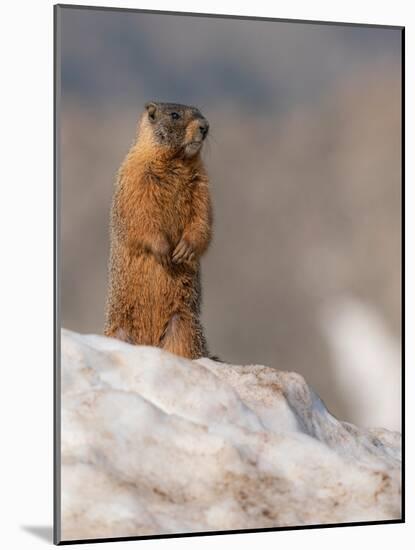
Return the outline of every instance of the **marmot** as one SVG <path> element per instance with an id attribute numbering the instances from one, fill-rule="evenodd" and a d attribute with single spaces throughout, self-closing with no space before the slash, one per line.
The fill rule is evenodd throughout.
<path id="1" fill-rule="evenodd" d="M 106 316 L 105 335 L 117 338 L 133 344 L 158 346 L 178 355 L 194 359 L 209 355 L 199 316 L 201 303 L 200 260 L 211 240 L 212 213 L 208 177 L 200 155 L 201 148 L 210 128 L 208 122 L 197 108 L 180 104 L 148 102 L 139 121 L 136 139 L 119 170 L 111 209 L 110 236 L 109 284 Z"/>

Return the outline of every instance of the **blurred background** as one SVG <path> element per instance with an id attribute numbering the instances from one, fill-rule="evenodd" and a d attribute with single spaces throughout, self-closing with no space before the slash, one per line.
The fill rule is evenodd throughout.
<path id="1" fill-rule="evenodd" d="M 203 318 L 210 350 L 228 362 L 240 364 L 255 363 L 300 372 L 320 395 L 334 415 L 362 426 L 381 426 L 400 430 L 401 320 L 401 33 L 398 29 L 212 18 L 69 8 L 59 9 L 60 67 L 60 154 L 62 266 L 61 305 L 63 326 L 79 332 L 103 333 L 109 246 L 109 211 L 116 172 L 133 139 L 144 101 L 155 100 L 197 105 L 210 122 L 211 132 L 203 153 L 211 179 L 214 214 L 214 241 L 202 262 Z"/>

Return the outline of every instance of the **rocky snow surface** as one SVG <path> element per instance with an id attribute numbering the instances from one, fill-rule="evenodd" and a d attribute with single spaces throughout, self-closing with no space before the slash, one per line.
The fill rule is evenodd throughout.
<path id="1" fill-rule="evenodd" d="M 190 361 L 152 347 L 134 346 L 101 336 L 79 334 L 63 329 L 61 345 L 62 365 L 61 453 L 62 459 L 61 540 L 260 528 L 393 519 L 400 519 L 400 434 L 379 428 L 361 429 L 334 418 L 300 375 L 260 365 L 241 366 L 218 363 L 208 359 Z"/>

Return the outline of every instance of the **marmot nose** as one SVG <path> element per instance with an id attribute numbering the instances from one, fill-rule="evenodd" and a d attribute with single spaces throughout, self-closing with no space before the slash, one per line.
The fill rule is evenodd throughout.
<path id="1" fill-rule="evenodd" d="M 204 119 L 199 122 L 199 128 L 203 138 L 204 140 L 207 135 L 209 130 L 209 125 L 206 119 Z"/>

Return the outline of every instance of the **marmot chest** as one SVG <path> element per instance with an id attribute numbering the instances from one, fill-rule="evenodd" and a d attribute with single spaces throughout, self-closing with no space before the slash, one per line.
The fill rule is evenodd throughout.
<path id="1" fill-rule="evenodd" d="M 193 210 L 193 190 L 196 182 L 192 181 L 191 177 L 169 177 L 157 184 L 158 214 L 161 218 L 166 229 L 176 230 L 180 232 L 183 231 L 184 227 L 190 220 Z"/>

